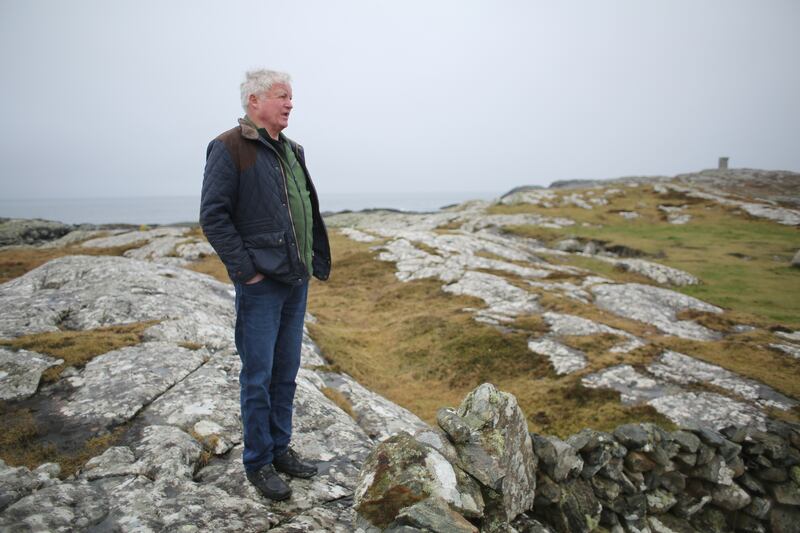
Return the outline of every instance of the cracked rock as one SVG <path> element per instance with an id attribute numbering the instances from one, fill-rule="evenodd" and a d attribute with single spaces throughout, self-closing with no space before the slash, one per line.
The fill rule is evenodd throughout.
<path id="1" fill-rule="evenodd" d="M 15 351 L 0 346 L 0 400 L 20 400 L 31 396 L 37 391 L 42 373 L 47 369 L 63 363 L 63 359 L 57 359 L 41 354 L 25 350 Z"/>
<path id="2" fill-rule="evenodd" d="M 665 333 L 683 338 L 697 340 L 717 340 L 721 335 L 690 320 L 677 320 L 677 313 L 686 310 L 695 310 L 714 313 L 721 313 L 722 309 L 699 300 L 668 289 L 633 283 L 627 284 L 601 284 L 590 287 L 597 306 L 623 317 L 653 325 Z"/>

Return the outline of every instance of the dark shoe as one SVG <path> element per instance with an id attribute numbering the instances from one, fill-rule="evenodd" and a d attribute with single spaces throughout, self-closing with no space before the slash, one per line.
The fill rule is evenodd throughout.
<path id="1" fill-rule="evenodd" d="M 271 464 L 266 464 L 257 471 L 252 472 L 248 471 L 246 473 L 247 479 L 265 496 L 275 501 L 281 501 L 291 497 L 292 491 L 288 484 L 278 475 Z"/>
<path id="2" fill-rule="evenodd" d="M 294 477 L 305 478 L 310 478 L 316 475 L 318 471 L 316 465 L 302 461 L 297 455 L 295 451 L 290 448 L 286 453 L 274 458 L 272 464 L 276 470 Z"/>

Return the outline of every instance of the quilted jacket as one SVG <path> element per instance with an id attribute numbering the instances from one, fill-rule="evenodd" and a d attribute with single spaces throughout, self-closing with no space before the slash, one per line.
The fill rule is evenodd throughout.
<path id="1" fill-rule="evenodd" d="M 238 126 L 221 134 L 208 145 L 200 209 L 200 221 L 204 234 L 224 264 L 232 281 L 236 283 L 245 283 L 259 272 L 272 279 L 292 285 L 303 284 L 309 277 L 309 272 L 299 255 L 295 230 L 288 202 L 287 182 L 276 150 L 241 118 Z M 302 147 L 293 141 L 289 142 L 306 175 L 313 211 L 313 275 L 322 280 L 328 279 L 331 267 L 331 256 L 327 232 L 320 213 L 317 194 L 306 166 Z"/>

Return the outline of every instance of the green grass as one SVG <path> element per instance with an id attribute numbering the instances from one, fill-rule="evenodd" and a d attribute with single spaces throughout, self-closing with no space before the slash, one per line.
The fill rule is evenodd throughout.
<path id="1" fill-rule="evenodd" d="M 705 203 L 691 203 L 686 212 L 692 215 L 692 220 L 686 225 L 667 224 L 656 207 L 662 199 L 653 195 L 647 187 L 626 191 L 626 196 L 614 198 L 610 205 L 588 210 L 576 208 L 560 208 L 546 209 L 530 205 L 496 206 L 491 209 L 496 213 L 532 212 L 545 215 L 564 214 L 591 225 L 578 224 L 564 229 L 544 229 L 536 227 L 509 228 L 509 232 L 543 240 L 549 243 L 568 237 L 599 240 L 643 251 L 654 261 L 691 273 L 702 281 L 702 285 L 677 288 L 682 292 L 730 310 L 749 314 L 793 328 L 800 328 L 800 269 L 788 265 L 800 245 L 800 231 L 796 228 L 753 218 L 724 207 Z M 589 258 L 571 257 L 565 260 L 621 282 L 626 278 L 606 264 Z M 639 219 L 625 220 L 611 212 L 618 209 L 631 209 L 643 214 Z"/>

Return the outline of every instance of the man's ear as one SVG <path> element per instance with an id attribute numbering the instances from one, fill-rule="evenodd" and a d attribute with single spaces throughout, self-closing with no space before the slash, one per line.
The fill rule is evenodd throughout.
<path id="1" fill-rule="evenodd" d="M 258 99 L 257 95 L 253 94 L 250 94 L 248 98 L 248 102 L 251 107 L 255 107 L 258 103 Z"/>

